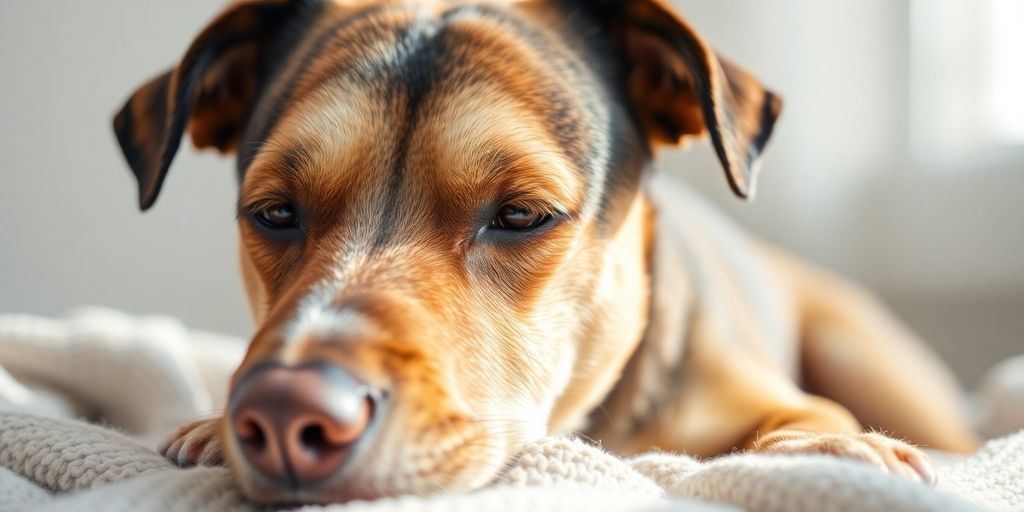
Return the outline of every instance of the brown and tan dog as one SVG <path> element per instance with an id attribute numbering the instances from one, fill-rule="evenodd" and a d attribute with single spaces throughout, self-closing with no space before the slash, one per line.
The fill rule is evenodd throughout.
<path id="1" fill-rule="evenodd" d="M 115 119 L 117 137 L 139 183 L 141 208 L 152 207 L 185 130 L 197 147 L 237 152 L 242 268 L 258 329 L 234 380 L 224 416 L 184 426 L 164 450 L 182 464 L 227 462 L 247 496 L 266 502 L 318 502 L 468 489 L 488 483 L 520 445 L 548 433 L 578 431 L 623 454 L 657 447 L 708 456 L 741 449 L 775 452 L 818 452 L 864 460 L 892 473 L 929 482 L 934 478 L 927 458 L 908 442 L 954 451 L 970 451 L 977 443 L 959 413 L 957 387 L 934 356 L 869 297 L 849 285 L 745 236 L 671 179 L 649 171 L 654 149 L 708 136 L 737 195 L 752 195 L 757 164 L 782 104 L 749 74 L 720 57 L 665 3 L 657 0 L 331 1 L 266 0 L 234 3 L 198 36 L 177 67 L 142 86 Z"/>

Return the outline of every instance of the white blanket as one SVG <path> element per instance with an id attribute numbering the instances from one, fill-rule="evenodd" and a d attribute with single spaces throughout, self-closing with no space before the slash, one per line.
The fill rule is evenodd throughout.
<path id="1" fill-rule="evenodd" d="M 176 321 L 164 318 L 136 318 L 96 308 L 62 321 L 19 315 L 0 316 L 0 510 L 95 510 L 240 511 L 257 510 L 239 495 L 226 468 L 176 469 L 151 448 L 177 424 L 214 411 L 225 399 L 225 384 L 244 347 L 240 340 L 187 330 Z M 306 509 L 340 511 L 411 511 L 506 510 L 532 512 L 575 510 L 650 510 L 855 511 L 1024 510 L 1024 431 L 991 442 L 972 458 L 939 467 L 939 488 L 932 489 L 884 474 L 860 463 L 828 457 L 737 454 L 701 462 L 687 456 L 655 453 L 623 460 L 575 439 L 547 438 L 524 450 L 492 486 L 474 493 L 423 498 L 411 497 Z"/>

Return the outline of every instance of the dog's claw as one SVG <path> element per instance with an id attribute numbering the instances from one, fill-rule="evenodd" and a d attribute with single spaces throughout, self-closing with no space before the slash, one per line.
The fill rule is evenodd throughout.
<path id="1" fill-rule="evenodd" d="M 160 453 L 180 467 L 203 466 L 218 466 L 224 464 L 220 430 L 221 422 L 219 418 L 196 421 L 177 428 L 158 449 Z"/>
<path id="2" fill-rule="evenodd" d="M 760 439 L 754 448 L 758 451 L 773 453 L 818 453 L 829 454 L 869 463 L 883 471 L 931 486 L 937 485 L 937 477 L 930 459 L 922 450 L 905 442 L 878 433 L 848 434 L 830 434 L 795 432 L 774 432 Z"/>
<path id="3" fill-rule="evenodd" d="M 920 476 L 921 480 L 926 484 L 933 487 L 938 484 L 938 478 L 933 465 L 928 455 L 918 448 L 905 444 L 905 448 L 896 450 L 897 455 Z"/>

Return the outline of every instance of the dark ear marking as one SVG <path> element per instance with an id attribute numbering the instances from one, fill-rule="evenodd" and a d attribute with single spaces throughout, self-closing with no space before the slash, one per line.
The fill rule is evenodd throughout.
<path id="1" fill-rule="evenodd" d="M 194 144 L 199 148 L 212 147 L 224 152 L 232 151 L 269 72 L 260 57 L 268 51 L 281 27 L 287 22 L 291 11 L 304 2 L 289 0 L 238 1 L 205 28 L 194 41 L 177 67 L 149 81 L 136 91 L 114 118 L 114 130 L 123 153 L 138 182 L 140 209 L 147 210 L 155 202 L 167 172 L 179 148 L 185 129 L 189 128 Z"/>
<path id="2" fill-rule="evenodd" d="M 703 113 L 708 129 L 713 147 L 726 172 L 730 187 L 737 196 L 746 199 L 752 198 L 756 192 L 756 181 L 760 165 L 760 158 L 773 131 L 775 123 L 781 111 L 782 101 L 776 94 L 763 88 L 755 77 L 721 57 L 715 58 L 712 53 L 707 65 L 718 67 L 720 71 L 716 74 L 718 83 L 709 86 L 709 92 L 699 94 Z"/>
<path id="3" fill-rule="evenodd" d="M 114 130 L 121 149 L 138 183 L 140 209 L 145 210 L 151 206 L 160 189 L 160 173 L 152 171 L 161 167 L 157 159 L 164 153 L 163 146 L 167 139 L 166 132 L 167 128 L 164 123 L 151 121 L 155 119 L 167 119 L 168 90 L 172 72 L 168 71 L 154 78 L 139 88 L 136 92 L 114 118 Z"/>
<path id="4" fill-rule="evenodd" d="M 587 0 L 591 9 L 605 25 L 619 52 L 625 74 L 626 86 L 638 115 L 652 143 L 679 145 L 694 137 L 708 136 L 721 163 L 734 193 L 743 199 L 754 196 L 760 159 L 781 109 L 781 100 L 777 95 L 764 88 L 754 76 L 725 59 L 718 57 L 697 33 L 664 0 Z M 572 0 L 578 7 L 583 0 Z"/>

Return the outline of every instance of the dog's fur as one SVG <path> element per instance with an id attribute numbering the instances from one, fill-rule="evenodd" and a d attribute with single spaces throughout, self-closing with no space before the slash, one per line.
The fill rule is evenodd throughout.
<path id="1" fill-rule="evenodd" d="M 751 196 L 758 162 L 782 103 L 746 72 L 716 55 L 684 20 L 660 0 L 318 1 L 265 0 L 234 3 L 199 35 L 178 66 L 139 88 L 115 119 L 115 131 L 139 184 L 141 208 L 151 207 L 185 130 L 197 147 L 237 152 L 242 269 L 258 329 L 233 382 L 261 363 L 299 364 L 317 360 L 339 366 L 391 394 L 386 418 L 338 476 L 313 488 L 282 491 L 266 486 L 238 454 L 227 421 L 206 419 L 178 430 L 165 452 L 183 463 L 228 462 L 247 495 L 265 501 L 323 501 L 472 488 L 488 482 L 520 444 L 548 433 L 578 431 L 616 451 L 630 453 L 657 447 L 708 456 L 740 449 L 788 452 L 823 452 L 857 458 L 910 478 L 932 480 L 928 459 L 908 442 L 966 452 L 976 443 L 960 414 L 954 381 L 930 353 L 863 292 L 740 233 L 694 196 L 649 168 L 654 149 L 709 137 L 736 195 Z M 488 228 L 498 208 L 507 204 L 552 215 L 551 220 L 529 233 Z M 297 229 L 270 231 L 254 219 L 264 208 L 294 204 L 301 222 Z M 891 434 L 862 433 L 865 426 Z"/>

